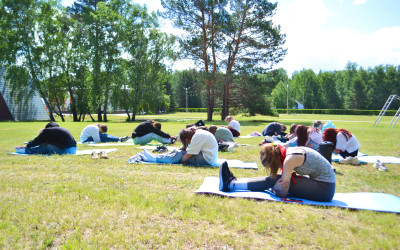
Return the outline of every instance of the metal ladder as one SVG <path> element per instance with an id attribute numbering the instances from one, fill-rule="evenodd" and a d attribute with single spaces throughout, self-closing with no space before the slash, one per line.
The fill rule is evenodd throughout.
<path id="1" fill-rule="evenodd" d="M 378 116 L 376 120 L 373 125 L 373 127 L 377 126 L 384 115 L 392 102 L 395 98 L 400 100 L 400 97 L 396 95 L 390 95 L 383 107 Z M 389 128 L 392 124 L 392 128 L 393 127 L 399 118 L 400 112 L 400 107 L 399 109 L 393 118 L 389 125 Z"/>
<path id="2" fill-rule="evenodd" d="M 400 114 L 400 108 L 399 108 L 395 115 L 392 119 L 389 125 L 389 127 L 393 128 L 394 126 L 397 122 L 399 118 Z"/>

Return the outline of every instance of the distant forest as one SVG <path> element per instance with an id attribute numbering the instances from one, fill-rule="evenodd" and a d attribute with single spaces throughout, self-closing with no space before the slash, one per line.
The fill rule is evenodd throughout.
<path id="1" fill-rule="evenodd" d="M 161 0 L 165 13 L 149 13 L 146 8 L 127 0 L 114 0 L 102 1 L 78 0 L 70 7 L 63 7 L 57 1 L 49 0 L 39 1 L 28 0 L 24 1 L 0 1 L 0 67 L 6 69 L 5 81 L 20 103 L 36 91 L 44 101 L 52 119 L 57 115 L 64 121 L 63 113 L 66 109 L 73 114 L 73 121 L 83 121 L 88 114 L 93 119 L 97 114 L 97 121 L 107 121 L 107 113 L 121 111 L 127 114 L 127 121 L 134 121 L 136 114 L 145 111 L 149 113 L 166 112 L 185 107 L 194 108 L 207 108 L 207 120 L 212 120 L 215 107 L 220 111 L 221 119 L 232 113 L 276 115 L 275 109 L 295 106 L 295 99 L 309 109 L 381 109 L 390 94 L 400 94 L 400 67 L 387 65 L 364 69 L 350 62 L 344 70 L 318 73 L 305 69 L 290 76 L 282 69 L 271 70 L 284 59 L 287 52 L 284 48 L 286 37 L 272 20 L 277 8 L 277 2 L 246 0 L 208 1 L 189 0 L 185 1 Z M 183 31 L 183 35 L 178 37 L 161 32 L 159 21 L 166 18 Z M 194 61 L 196 69 L 172 72 L 171 64 L 182 58 Z"/>

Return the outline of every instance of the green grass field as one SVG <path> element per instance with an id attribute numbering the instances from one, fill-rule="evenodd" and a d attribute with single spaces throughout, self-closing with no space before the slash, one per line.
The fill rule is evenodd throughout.
<path id="1" fill-rule="evenodd" d="M 280 248 L 355 249 L 400 249 L 400 216 L 395 214 L 321 207 L 244 199 L 235 199 L 193 194 L 206 176 L 218 176 L 218 168 L 193 167 L 164 165 L 148 165 L 126 164 L 127 159 L 140 151 L 136 146 L 118 147 L 118 151 L 109 153 L 110 160 L 92 160 L 89 155 L 79 156 L 21 156 L 7 155 L 14 147 L 34 138 L 47 122 L 0 122 L 0 249 L 41 248 L 91 249 L 106 248 L 131 248 L 135 249 L 162 248 L 242 248 L 255 249 L 259 248 L 274 249 Z M 369 155 L 386 155 L 397 156 L 400 151 L 400 122 L 393 128 L 387 128 L 392 117 L 384 117 L 378 127 L 371 127 L 377 117 L 367 116 L 318 115 L 282 115 L 278 118 L 261 116 L 252 117 L 236 116 L 242 125 L 242 135 L 261 130 L 271 121 L 278 121 L 289 126 L 293 123 L 309 125 L 315 120 L 330 120 L 339 128 L 345 128 L 355 134 L 361 145 L 360 151 Z M 379 172 L 371 164 L 356 166 L 333 164 L 337 171 L 337 192 L 382 192 L 400 196 L 400 165 L 388 164 L 389 172 Z M 220 153 L 220 158 L 236 159 L 258 162 L 259 171 L 232 169 L 237 177 L 250 177 L 267 175 L 259 160 L 260 138 L 237 139 L 239 144 L 251 144 L 237 148 L 232 152 Z M 201 119 L 206 120 L 206 113 L 177 113 L 172 114 L 136 117 L 140 119 L 156 119 L 162 122 L 163 130 L 175 135 L 187 124 Z M 109 134 L 120 136 L 129 135 L 139 122 L 126 123 L 123 116 L 109 116 Z M 78 141 L 82 129 L 92 122 L 74 123 L 67 116 L 67 122 L 58 124 L 69 129 Z M 214 116 L 215 125 L 226 125 L 218 116 Z M 92 149 L 86 145 L 79 145 L 77 149 Z"/>

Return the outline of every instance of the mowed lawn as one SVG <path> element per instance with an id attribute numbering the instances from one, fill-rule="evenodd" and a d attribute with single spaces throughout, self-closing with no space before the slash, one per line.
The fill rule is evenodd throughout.
<path id="1" fill-rule="evenodd" d="M 207 176 L 218 176 L 218 169 L 214 168 L 165 165 L 143 165 L 126 163 L 129 157 L 140 151 L 136 146 L 120 146 L 116 152 L 109 153 L 110 159 L 91 159 L 89 155 L 77 156 L 14 156 L 6 153 L 14 151 L 14 147 L 34 138 L 47 122 L 0 122 L 0 249 L 41 248 L 93 249 L 104 248 L 130 248 L 134 249 L 163 248 L 215 248 L 276 249 L 280 248 L 379 249 L 400 249 L 400 216 L 396 214 L 322 207 L 243 199 L 236 199 L 193 194 Z M 357 137 L 361 145 L 360 151 L 369 155 L 400 156 L 400 122 L 393 128 L 387 128 L 392 117 L 384 117 L 378 127 L 372 127 L 376 117 L 369 116 L 315 115 L 282 115 L 278 118 L 264 116 L 248 117 L 236 115 L 242 125 L 242 136 L 257 131 L 261 132 L 268 123 L 274 121 L 285 123 L 288 127 L 293 123 L 309 125 L 315 120 L 330 120 L 339 128 L 348 129 Z M 383 192 L 400 196 L 400 165 L 388 164 L 389 172 L 379 172 L 371 164 L 356 166 L 333 164 L 337 171 L 337 192 Z M 220 153 L 219 158 L 237 159 L 257 162 L 259 171 L 231 169 L 237 177 L 251 177 L 267 175 L 260 163 L 259 154 L 261 138 L 237 139 L 239 144 L 250 144 L 237 148 L 232 152 Z M 138 116 L 137 120 L 156 119 L 161 121 L 164 131 L 176 136 L 186 124 L 202 119 L 206 120 L 206 113 L 176 113 L 174 114 Z M 123 116 L 109 115 L 109 134 L 120 136 L 130 135 L 139 122 L 126 123 Z M 69 129 L 78 142 L 81 130 L 92 122 L 75 123 L 67 116 L 67 122 L 58 124 Z M 213 124 L 206 121 L 206 125 L 227 125 L 215 114 Z M 93 149 L 86 145 L 78 145 L 78 149 Z"/>

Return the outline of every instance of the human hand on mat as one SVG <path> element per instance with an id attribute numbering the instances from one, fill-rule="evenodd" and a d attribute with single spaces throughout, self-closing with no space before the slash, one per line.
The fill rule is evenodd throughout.
<path id="1" fill-rule="evenodd" d="M 282 180 L 284 179 L 282 178 L 280 178 L 275 184 L 273 188 L 273 191 L 274 189 L 276 195 L 280 197 L 284 197 L 287 196 L 288 190 L 289 190 L 290 182 Z"/>
<path id="2" fill-rule="evenodd" d="M 340 154 L 340 152 L 343 152 L 339 149 L 335 149 L 334 148 L 333 153 L 338 154 Z"/>

